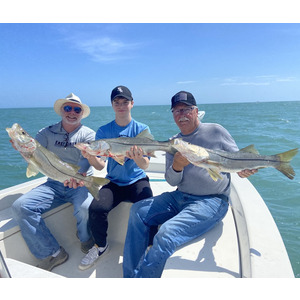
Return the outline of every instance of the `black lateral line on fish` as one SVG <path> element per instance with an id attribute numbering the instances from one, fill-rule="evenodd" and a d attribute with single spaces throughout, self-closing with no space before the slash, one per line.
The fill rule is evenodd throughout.
<path id="1" fill-rule="evenodd" d="M 131 141 L 114 141 L 112 142 L 108 142 L 109 145 L 109 143 L 114 144 L 118 144 L 123 145 L 125 144 L 130 145 L 134 145 L 136 144 Z M 149 140 L 149 143 L 148 144 L 144 142 L 136 142 L 143 145 L 147 145 L 156 144 L 154 143 L 158 141 Z M 105 141 L 104 139 L 103 141 Z"/>
<path id="2" fill-rule="evenodd" d="M 132 145 L 132 146 L 136 145 L 151 146 L 157 146 L 157 144 L 155 142 L 151 141 L 151 144 L 147 143 L 140 143 L 142 142 L 138 143 L 140 142 L 136 143 L 128 142 L 129 143 L 125 142 L 112 141 L 114 142 L 110 142 L 110 144 L 117 144 L 122 146 L 127 145 Z"/>
<path id="3" fill-rule="evenodd" d="M 217 155 L 223 158 L 228 160 L 239 161 L 263 161 L 267 162 L 265 161 L 272 162 L 281 162 L 278 160 L 270 159 L 260 158 L 262 157 L 254 158 L 236 158 L 224 156 L 219 154 L 214 154 Z M 284 162 L 283 160 L 282 162 Z"/>
<path id="4" fill-rule="evenodd" d="M 48 162 L 52 167 L 60 172 L 65 175 L 69 176 L 73 178 L 77 178 L 79 177 L 72 176 L 69 174 L 60 170 L 56 167 L 55 167 L 44 153 L 43 151 L 40 151 L 46 159 Z M 84 180 L 83 178 L 82 180 Z"/>

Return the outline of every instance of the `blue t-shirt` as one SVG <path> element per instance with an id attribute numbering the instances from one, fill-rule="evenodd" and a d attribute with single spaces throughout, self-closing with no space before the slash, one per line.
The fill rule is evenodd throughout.
<path id="1" fill-rule="evenodd" d="M 137 181 L 147 176 L 144 170 L 138 167 L 134 160 L 125 157 L 125 162 L 123 166 L 121 165 L 111 158 L 108 158 L 107 173 L 106 179 L 107 178 L 112 182 L 120 186 L 124 186 L 132 184 Z M 96 134 L 96 140 L 101 139 L 111 138 L 128 137 L 136 137 L 140 133 L 146 129 L 150 130 L 148 126 L 142 123 L 135 121 L 133 118 L 128 125 L 124 127 L 118 125 L 115 120 L 99 128 Z"/>

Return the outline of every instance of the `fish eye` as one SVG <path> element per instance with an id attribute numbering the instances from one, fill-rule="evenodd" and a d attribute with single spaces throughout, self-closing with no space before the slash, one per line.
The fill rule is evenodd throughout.
<path id="1" fill-rule="evenodd" d="M 25 133 L 26 132 L 22 131 L 22 134 L 25 135 Z"/>

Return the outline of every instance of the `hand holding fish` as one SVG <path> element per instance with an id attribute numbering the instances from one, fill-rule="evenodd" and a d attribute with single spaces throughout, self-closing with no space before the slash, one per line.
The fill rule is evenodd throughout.
<path id="1" fill-rule="evenodd" d="M 246 170 L 242 170 L 242 171 L 236 173 L 240 176 L 239 177 L 243 178 L 247 178 L 252 175 L 258 172 L 258 169 L 250 169 L 252 170 L 247 169 Z"/>
<path id="2" fill-rule="evenodd" d="M 172 166 L 175 171 L 180 172 L 184 169 L 184 167 L 191 163 L 179 152 L 176 152 L 174 155 L 173 165 Z"/>
<path id="3" fill-rule="evenodd" d="M 65 180 L 63 184 L 64 184 L 65 187 L 73 188 L 75 189 L 79 187 L 83 187 L 85 185 L 84 182 L 85 181 L 79 180 L 78 181 L 74 178 L 70 178 L 70 180 Z M 80 175 L 86 176 L 88 174 L 84 173 Z"/>
<path id="4" fill-rule="evenodd" d="M 94 157 L 95 156 L 90 155 L 89 153 L 84 150 L 82 150 L 81 153 L 81 155 L 85 158 L 89 160 L 90 159 Z"/>
<path id="5" fill-rule="evenodd" d="M 149 160 L 148 157 L 144 156 L 143 157 L 143 152 L 142 148 L 136 146 L 136 145 L 131 147 L 130 146 L 130 151 L 126 151 L 126 156 L 131 159 L 133 159 L 138 166 L 139 167 L 144 170 L 148 168 L 149 164 Z"/>
<path id="6" fill-rule="evenodd" d="M 96 169 L 100 171 L 105 167 L 105 161 L 98 157 L 90 154 L 86 151 L 85 150 L 81 150 L 81 153 L 84 158 L 88 159 L 89 163 Z"/>

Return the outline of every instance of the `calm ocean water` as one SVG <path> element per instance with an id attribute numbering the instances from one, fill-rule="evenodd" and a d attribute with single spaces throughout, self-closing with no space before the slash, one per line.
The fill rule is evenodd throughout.
<path id="1" fill-rule="evenodd" d="M 293 148 L 300 147 L 300 102 L 271 102 L 261 103 L 218 104 L 211 104 L 199 105 L 199 109 L 207 112 L 202 122 L 216 122 L 227 128 L 241 148 L 253 143 L 261 154 L 276 154 Z M 249 179 L 264 199 L 281 233 L 292 264 L 295 276 L 300 279 L 300 153 L 294 159 L 292 164 L 296 172 L 295 180 L 290 180 L 274 169 L 261 170 Z M 0 138 L 0 147 L 1 151 L 0 164 L 1 177 L 0 190 L 27 181 L 25 174 L 27 164 L 11 146 L 5 128 L 17 122 L 33 137 L 39 129 L 58 121 L 59 119 L 52 108 L 21 108 L 19 109 L 1 109 L 0 127 L 2 131 Z M 149 125 L 156 140 L 166 140 L 179 131 L 173 120 L 169 106 L 135 106 L 133 110 L 133 118 Z M 112 107 L 92 107 L 90 116 L 82 122 L 96 131 L 100 125 L 106 124 L 114 118 Z"/>

